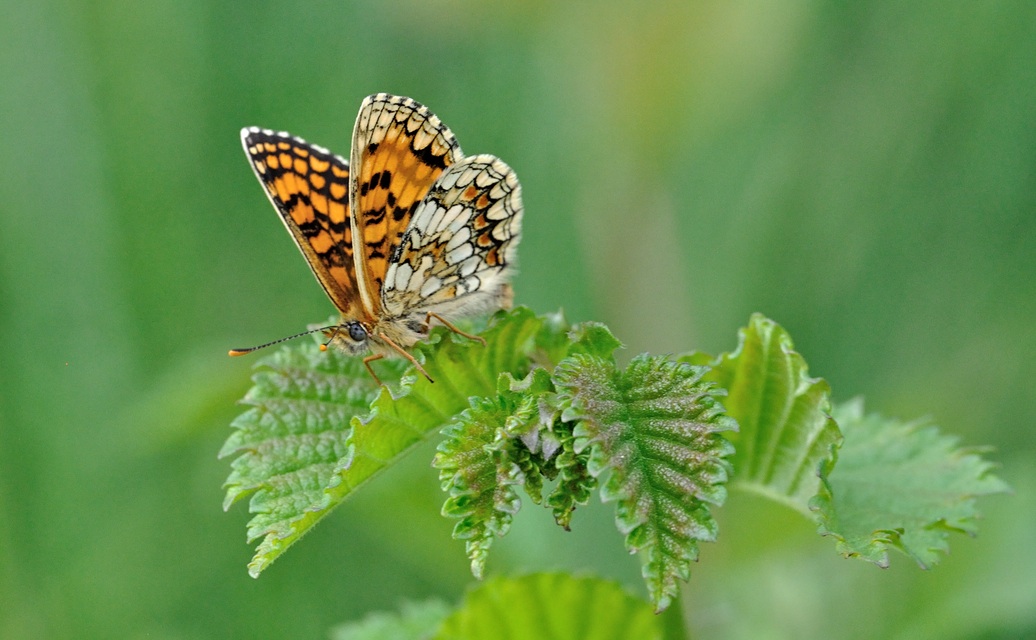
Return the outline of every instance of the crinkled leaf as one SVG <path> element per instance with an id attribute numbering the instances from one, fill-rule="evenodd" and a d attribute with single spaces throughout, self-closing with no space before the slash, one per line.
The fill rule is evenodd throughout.
<path id="1" fill-rule="evenodd" d="M 565 429 L 569 424 L 562 422 L 559 434 L 559 450 L 552 468 L 556 470 L 558 481 L 547 499 L 547 505 L 551 507 L 556 523 L 569 531 L 572 516 L 576 506 L 587 504 L 593 491 L 598 485 L 597 478 L 589 472 L 590 451 L 587 447 L 577 453 L 576 448 L 576 437 L 571 428 Z"/>
<path id="2" fill-rule="evenodd" d="M 732 454 L 732 447 L 718 432 L 737 428 L 717 401 L 713 384 L 701 380 L 707 369 L 644 355 L 636 357 L 623 372 L 601 357 L 577 353 L 561 362 L 555 370 L 555 383 L 566 404 L 562 420 L 579 422 L 574 430 L 576 454 L 589 449 L 588 470 L 594 477 L 604 478 L 601 493 L 603 501 L 616 501 L 617 523 L 631 552 L 643 550 L 646 556 L 643 572 L 652 599 L 658 610 L 666 608 L 678 590 L 677 578 L 688 579 L 690 562 L 697 558 L 697 540 L 714 540 L 717 528 L 707 505 L 723 503 L 729 466 L 724 457 Z"/>
<path id="3" fill-rule="evenodd" d="M 508 419 L 505 434 L 509 437 L 519 436 L 523 446 L 512 447 L 514 459 L 523 472 L 525 492 L 538 504 L 543 503 L 543 479 L 557 480 L 546 501 L 559 525 L 569 531 L 572 514 L 577 506 L 587 504 L 592 492 L 597 486 L 597 480 L 588 470 L 589 451 L 576 453 L 572 424 L 560 421 L 564 402 L 554 391 L 553 377 L 543 369 L 536 368 L 523 381 L 512 381 L 506 373 L 501 378 L 501 393 L 518 406 Z M 609 356 L 619 341 L 606 339 L 611 335 L 606 328 L 597 325 L 589 327 L 596 341 L 606 346 L 597 352 Z M 583 339 L 588 334 L 580 328 L 570 334 L 575 340 L 571 345 L 575 351 L 583 350 Z"/>
<path id="4" fill-rule="evenodd" d="M 544 396 L 554 396 L 551 376 L 545 369 L 537 367 L 533 369 L 525 379 L 516 380 L 506 373 L 501 375 L 498 385 L 500 395 L 515 405 L 511 414 L 506 417 L 502 434 L 507 438 L 520 440 L 521 444 L 509 447 L 511 459 L 521 471 L 525 491 L 536 504 L 542 503 L 543 477 L 553 478 L 552 467 L 545 464 L 544 451 L 548 459 L 557 446 L 551 430 L 554 416 L 543 412 Z"/>
<path id="5" fill-rule="evenodd" d="M 896 548 L 917 561 L 922 568 L 931 567 L 948 549 L 948 534 L 953 531 L 975 534 L 979 514 L 975 505 L 975 497 L 1007 491 L 1006 485 L 992 473 L 993 464 L 982 458 L 977 450 L 958 447 L 958 439 L 941 434 L 937 427 L 923 421 L 907 423 L 873 414 L 864 415 L 861 401 L 839 406 L 835 414 L 845 438 L 836 460 L 824 463 L 820 473 L 825 485 L 811 505 L 820 519 L 820 533 L 836 537 L 838 551 L 848 557 L 859 557 L 885 567 L 888 563 L 888 547 Z"/>
<path id="6" fill-rule="evenodd" d="M 515 579 L 495 578 L 487 580 L 468 592 L 459 609 L 446 619 L 435 638 L 443 640 L 484 640 L 490 638 L 534 638 L 538 640 L 653 640 L 663 638 L 663 620 L 653 614 L 649 604 L 627 593 L 616 583 L 595 578 L 576 577 L 557 573 L 541 573 Z"/>
<path id="7" fill-rule="evenodd" d="M 545 369 L 536 368 L 523 380 L 513 380 L 506 374 L 501 377 L 500 392 L 503 396 L 510 398 L 517 406 L 515 413 L 508 421 L 506 430 L 509 437 L 518 437 L 529 451 L 545 462 L 550 460 L 560 447 L 559 437 L 554 431 L 555 424 L 560 417 L 561 409 L 559 400 L 555 392 L 552 376 Z M 551 470 L 546 467 L 542 470 L 552 478 Z"/>
<path id="8" fill-rule="evenodd" d="M 439 446 L 433 465 L 440 470 L 440 482 L 449 495 L 441 512 L 445 516 L 459 519 L 454 528 L 453 538 L 465 540 L 473 575 L 482 578 L 486 556 L 494 538 L 505 534 L 521 504 L 516 488 L 525 479 L 512 451 L 515 441 L 504 435 L 504 424 L 516 407 L 506 399 L 498 397 L 493 399 L 472 398 L 470 408 L 461 413 L 443 432 L 445 439 Z"/>
<path id="9" fill-rule="evenodd" d="M 516 380 L 507 372 L 502 373 L 498 381 L 498 394 L 514 407 L 506 422 L 505 429 L 507 437 L 521 437 L 530 449 L 535 451 L 539 448 L 538 435 L 542 427 L 549 427 L 552 421 L 543 415 L 541 408 L 541 401 L 545 394 L 553 394 L 553 384 L 551 376 L 545 369 L 536 367 L 524 379 Z"/>
<path id="10" fill-rule="evenodd" d="M 404 602 L 399 613 L 391 612 L 377 612 L 369 614 L 357 622 L 346 623 L 333 628 L 330 633 L 331 640 L 423 640 L 431 637 L 451 612 L 453 607 L 437 599 L 423 602 Z"/>
<path id="11" fill-rule="evenodd" d="M 516 487 L 521 484 L 535 501 L 540 503 L 544 471 L 553 468 L 545 462 L 544 451 L 556 449 L 549 438 L 540 434 L 551 434 L 553 416 L 542 413 L 541 398 L 555 395 L 551 375 L 541 368 L 535 368 L 523 379 L 517 380 L 508 372 L 502 372 L 497 383 L 498 394 L 493 398 L 472 398 L 470 408 L 461 413 L 443 432 L 444 438 L 432 464 L 440 470 L 440 481 L 448 496 L 442 511 L 445 516 L 459 519 L 453 531 L 454 538 L 465 540 L 473 574 L 478 578 L 482 577 L 487 554 L 494 538 L 505 534 L 521 504 Z"/>
<path id="12" fill-rule="evenodd" d="M 733 438 L 737 451 L 732 461 L 734 469 L 733 485 L 767 495 L 809 515 L 808 503 L 819 489 L 818 467 L 822 461 L 830 460 L 841 436 L 836 423 L 830 416 L 829 387 L 826 381 L 808 376 L 807 366 L 801 355 L 794 351 L 790 337 L 781 326 L 759 314 L 754 314 L 748 326 L 739 331 L 740 344 L 735 351 L 719 357 L 707 377 L 729 392 L 723 402 L 729 415 L 736 419 L 740 427 L 739 434 Z M 700 362 L 701 356 L 688 356 L 680 360 Z"/>
<path id="13" fill-rule="evenodd" d="M 439 327 L 428 342 L 419 343 L 414 350 L 424 356 L 424 366 L 436 383 L 410 373 L 403 377 L 396 397 L 385 387 L 376 387 L 360 359 L 332 351 L 320 352 L 312 345 L 290 345 L 257 364 L 256 384 L 243 401 L 253 407 L 234 422 L 237 431 L 229 438 L 220 455 L 241 453 L 227 482 L 227 505 L 252 492 L 250 510 L 257 514 L 249 524 L 249 540 L 264 536 L 248 569 L 253 578 L 354 491 L 468 406 L 468 397 L 493 395 L 500 372 L 525 373 L 536 335 L 544 335 L 543 323 L 526 308 L 496 315 L 484 335 L 487 345 L 455 336 Z M 389 384 L 399 380 L 406 361 L 390 359 L 376 364 L 380 377 Z"/>

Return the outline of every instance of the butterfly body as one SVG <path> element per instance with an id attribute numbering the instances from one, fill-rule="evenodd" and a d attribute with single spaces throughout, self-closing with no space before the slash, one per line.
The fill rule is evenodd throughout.
<path id="1" fill-rule="evenodd" d="M 451 131 L 424 106 L 408 98 L 379 94 L 364 99 L 354 128 L 350 161 L 287 133 L 255 128 L 242 129 L 242 142 L 253 169 L 320 284 L 342 316 L 338 325 L 329 331 L 329 344 L 353 354 L 373 352 L 375 358 L 396 352 L 416 362 L 405 350 L 426 337 L 435 319 L 456 330 L 451 321 L 510 306 L 512 294 L 509 281 L 514 272 L 522 218 L 521 188 L 514 171 L 492 155 L 464 156 Z"/>

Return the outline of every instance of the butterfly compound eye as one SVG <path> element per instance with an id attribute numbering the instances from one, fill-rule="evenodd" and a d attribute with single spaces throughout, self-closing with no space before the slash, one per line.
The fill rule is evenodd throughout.
<path id="1" fill-rule="evenodd" d="M 363 342 L 368 336 L 367 332 L 362 325 L 356 322 L 354 322 L 349 324 L 348 330 L 349 336 L 354 342 Z"/>

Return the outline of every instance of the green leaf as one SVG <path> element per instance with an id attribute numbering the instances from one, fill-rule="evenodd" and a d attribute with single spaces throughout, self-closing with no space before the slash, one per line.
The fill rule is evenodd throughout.
<path id="1" fill-rule="evenodd" d="M 234 431 L 223 446 L 219 457 L 241 454 L 232 463 L 232 471 L 226 482 L 225 510 L 242 497 L 253 495 L 250 510 L 255 516 L 249 524 L 249 541 L 264 535 L 284 534 L 291 531 L 292 523 L 305 515 L 307 510 L 327 505 L 324 491 L 338 461 L 348 451 L 349 421 L 353 416 L 367 412 L 379 389 L 366 371 L 361 360 L 336 352 L 321 352 L 315 343 L 300 343 L 263 357 L 255 366 L 254 384 L 241 403 L 252 406 L 232 423 Z M 404 367 L 402 361 L 392 361 L 381 371 L 385 381 L 398 381 Z"/>
<path id="2" fill-rule="evenodd" d="M 550 337 L 542 322 L 525 307 L 495 315 L 483 336 L 487 344 L 456 338 L 444 328 L 437 328 L 429 340 L 418 344 L 413 351 L 424 356 L 424 365 L 435 384 L 411 372 L 400 378 L 407 362 L 390 358 L 377 364 L 379 375 L 386 383 L 400 383 L 397 395 L 374 384 L 360 359 L 331 351 L 319 352 L 314 344 L 291 345 L 257 363 L 255 385 L 243 402 L 253 406 L 233 423 L 237 430 L 228 440 L 220 455 L 243 454 L 232 463 L 225 506 L 251 493 L 250 511 L 256 514 L 248 526 L 249 541 L 263 536 L 248 569 L 254 578 L 365 481 L 370 480 L 468 406 L 469 396 L 493 396 L 499 374 L 505 371 L 521 376 L 525 373 L 537 338 L 547 341 Z"/>
<path id="3" fill-rule="evenodd" d="M 559 451 L 553 463 L 558 475 L 558 481 L 547 500 L 547 505 L 551 507 L 556 523 L 569 531 L 572 515 L 577 505 L 584 505 L 588 503 L 592 492 L 598 485 L 597 479 L 589 470 L 590 450 L 586 448 L 577 452 L 575 435 L 570 425 L 562 423 L 558 429 L 559 443 Z"/>
<path id="4" fill-rule="evenodd" d="M 677 578 L 688 579 L 690 562 L 697 558 L 697 540 L 715 540 L 716 526 L 707 505 L 721 505 L 726 495 L 724 485 L 730 468 L 724 458 L 732 453 L 732 447 L 718 432 L 737 428 L 717 401 L 713 384 L 701 380 L 707 369 L 644 355 L 634 358 L 626 370 L 620 371 L 607 359 L 578 353 L 562 361 L 555 370 L 555 381 L 565 405 L 562 420 L 579 422 L 574 429 L 576 454 L 589 450 L 587 469 L 592 476 L 605 479 L 600 491 L 603 501 L 616 501 L 617 523 L 629 550 L 646 552 L 643 574 L 657 610 L 665 609 L 678 591 Z"/>
<path id="5" fill-rule="evenodd" d="M 552 369 L 554 365 L 567 355 L 570 344 L 568 334 L 571 328 L 561 311 L 539 316 L 542 324 L 534 340 L 534 349 L 532 355 L 532 362 L 544 368 Z"/>
<path id="6" fill-rule="evenodd" d="M 431 600 L 423 602 L 404 602 L 399 613 L 389 612 L 377 612 L 369 614 L 359 621 L 340 625 L 332 629 L 330 633 L 331 640 L 420 640 L 428 638 L 439 628 L 452 611 L 452 607 L 442 601 Z"/>
<path id="7" fill-rule="evenodd" d="M 519 468 L 524 479 L 524 489 L 536 504 L 542 503 L 543 478 L 554 478 L 553 468 L 546 464 L 545 452 L 552 452 L 557 448 L 556 439 L 553 434 L 553 422 L 558 412 L 544 411 L 553 401 L 545 398 L 554 398 L 552 377 L 545 369 L 536 367 L 522 380 L 515 380 L 507 373 L 502 374 L 498 383 L 500 396 L 515 407 L 506 418 L 500 436 L 507 438 L 521 440 L 521 445 L 512 446 L 508 449 L 511 459 Z"/>
<path id="8" fill-rule="evenodd" d="M 587 472 L 588 452 L 575 454 L 572 424 L 561 422 L 562 401 L 555 392 L 552 376 L 543 369 L 533 369 L 524 381 L 511 381 L 501 393 L 517 404 L 514 414 L 508 418 L 504 434 L 508 437 L 521 439 L 521 446 L 511 447 L 513 458 L 522 470 L 525 490 L 536 504 L 543 504 L 543 479 L 558 480 L 546 501 L 559 525 L 568 530 L 572 514 L 577 505 L 587 504 L 592 491 L 597 485 L 596 479 Z M 507 382 L 508 374 L 503 374 L 501 382 Z"/>
<path id="9" fill-rule="evenodd" d="M 594 578 L 577 577 L 555 573 L 539 573 L 515 579 L 491 578 L 468 592 L 459 609 L 445 620 L 436 637 L 442 640 L 483 640 L 489 638 L 533 638 L 540 640 L 654 640 L 663 638 L 662 620 L 653 614 L 649 605 L 627 593 L 615 583 Z"/>
<path id="10" fill-rule="evenodd" d="M 449 495 L 442 510 L 444 516 L 458 518 L 453 534 L 454 538 L 465 540 L 473 575 L 481 580 L 487 553 L 494 537 L 504 535 L 521 505 L 515 486 L 523 483 L 524 475 L 512 452 L 514 441 L 504 434 L 504 425 L 515 409 L 515 405 L 502 397 L 491 399 L 473 398 L 471 407 L 460 414 L 455 422 L 442 431 L 446 439 L 439 446 L 433 465 L 440 470 L 440 482 Z"/>
<path id="11" fill-rule="evenodd" d="M 791 339 L 782 327 L 761 315 L 754 314 L 748 326 L 739 331 L 740 344 L 735 351 L 719 357 L 707 377 L 728 391 L 724 404 L 727 411 L 740 425 L 740 433 L 732 439 L 738 449 L 732 461 L 734 472 L 733 486 L 759 493 L 784 503 L 809 516 L 809 501 L 819 490 L 818 468 L 822 461 L 831 460 L 841 436 L 837 424 L 830 416 L 829 387 L 825 380 L 808 377 L 807 366 L 801 355 L 794 351 Z M 700 363 L 701 356 L 691 355 L 680 360 Z"/>
<path id="12" fill-rule="evenodd" d="M 576 325 L 568 332 L 569 344 L 565 355 L 585 354 L 609 361 L 614 362 L 613 351 L 623 347 L 622 343 L 617 339 L 605 325 L 595 322 L 585 322 Z"/>
<path id="13" fill-rule="evenodd" d="M 860 403 L 840 407 L 836 421 L 830 414 L 829 389 L 825 381 L 809 377 L 804 360 L 795 352 L 789 336 L 779 325 L 757 314 L 741 332 L 738 349 L 717 359 L 709 377 L 730 392 L 724 405 L 741 426 L 734 463 L 734 486 L 758 492 L 789 505 L 818 520 L 820 533 L 836 537 L 838 551 L 849 557 L 859 557 L 887 567 L 889 547 L 898 548 L 926 568 L 938 560 L 939 552 L 946 552 L 949 531 L 975 532 L 975 497 L 1004 490 L 1004 484 L 990 473 L 991 466 L 973 451 L 955 449 L 956 440 L 940 435 L 936 428 L 922 423 L 905 423 L 862 414 Z M 700 353 L 682 357 L 682 361 L 700 363 L 706 361 Z"/>
<path id="14" fill-rule="evenodd" d="M 488 551 L 494 538 L 505 534 L 521 504 L 516 487 L 521 484 L 536 503 L 542 502 L 543 477 L 554 479 L 558 474 L 554 459 L 562 446 L 555 430 L 555 421 L 560 413 L 551 375 L 541 368 L 534 368 L 524 379 L 516 380 L 506 371 L 499 376 L 497 397 L 491 398 L 471 398 L 471 407 L 460 414 L 443 432 L 444 437 L 432 465 L 440 470 L 440 481 L 448 496 L 442 512 L 445 516 L 459 519 L 453 531 L 454 538 L 465 540 L 473 574 L 481 580 Z M 557 485 L 549 501 L 561 523 L 567 527 L 573 499 L 564 507 L 556 506 L 558 492 L 586 500 L 589 492 L 567 479 Z"/>
<path id="15" fill-rule="evenodd" d="M 906 423 L 872 414 L 864 416 L 862 402 L 856 401 L 838 407 L 835 413 L 845 438 L 837 458 L 826 462 L 820 471 L 824 486 L 811 505 L 819 517 L 821 534 L 835 536 L 838 551 L 847 557 L 859 557 L 883 567 L 888 565 L 888 547 L 896 548 L 912 558 L 923 568 L 932 567 L 948 549 L 949 532 L 976 533 L 979 514 L 975 506 L 975 497 L 1007 491 L 1005 483 L 992 474 L 993 464 L 978 456 L 979 450 L 960 448 L 956 438 L 941 434 L 937 427 L 923 421 Z"/>

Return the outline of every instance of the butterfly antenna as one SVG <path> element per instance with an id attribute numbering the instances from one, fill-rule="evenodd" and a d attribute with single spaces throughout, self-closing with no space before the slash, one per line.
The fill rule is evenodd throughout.
<path id="1" fill-rule="evenodd" d="M 332 325 L 306 331 L 253 347 L 241 349 L 230 349 L 227 355 L 234 356 L 240 356 L 280 343 L 318 332 L 326 331 L 330 329 L 338 330 L 338 325 Z M 326 344 L 321 346 L 321 350 L 326 350 Z"/>
<path id="2" fill-rule="evenodd" d="M 322 352 L 326 351 L 329 345 L 334 339 L 340 331 L 342 324 L 333 326 L 333 330 L 327 340 L 319 347 Z M 332 328 L 331 326 L 326 328 Z"/>

